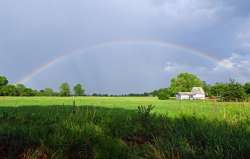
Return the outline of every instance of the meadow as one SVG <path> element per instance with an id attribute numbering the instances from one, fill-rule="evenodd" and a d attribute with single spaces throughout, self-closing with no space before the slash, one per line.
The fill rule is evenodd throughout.
<path id="1" fill-rule="evenodd" d="M 217 102 L 209 100 L 203 101 L 191 101 L 159 100 L 153 97 L 76 97 L 75 99 L 72 97 L 0 97 L 0 156 L 3 158 L 20 158 L 24 159 L 39 158 L 43 159 L 50 158 L 60 158 L 109 159 L 160 159 L 201 158 L 250 158 L 250 103 L 231 103 Z"/>
<path id="2" fill-rule="evenodd" d="M 196 116 L 206 116 L 210 118 L 214 118 L 215 117 L 219 119 L 226 117 L 233 118 L 231 117 L 246 116 L 250 115 L 250 102 L 218 102 L 211 100 L 184 101 L 170 100 L 160 100 L 156 97 L 0 97 L 0 107 L 9 107 L 32 106 L 58 106 L 73 105 L 74 100 L 76 106 L 93 106 L 107 108 L 120 108 L 128 110 L 136 110 L 140 106 L 144 106 L 151 105 L 155 106 L 153 112 L 160 114 L 167 114 L 168 116 L 175 117 L 185 114 L 188 115 L 196 114 Z"/>

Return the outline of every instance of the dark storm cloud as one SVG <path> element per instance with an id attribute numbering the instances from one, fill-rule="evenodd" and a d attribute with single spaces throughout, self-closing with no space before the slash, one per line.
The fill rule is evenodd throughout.
<path id="1" fill-rule="evenodd" d="M 87 0 L 83 1 L 79 0 L 68 1 L 64 0 L 48 0 L 38 1 L 26 0 L 20 1 L 16 0 L 0 1 L 0 74 L 4 74 L 10 78 L 12 82 L 15 82 L 50 60 L 62 54 L 104 42 L 125 39 L 129 40 L 138 39 L 154 39 L 176 43 L 203 50 L 220 59 L 217 66 L 211 65 L 190 55 L 185 51 L 176 49 L 151 47 L 141 45 L 136 47 L 127 45 L 126 48 L 115 49 L 125 55 L 119 54 L 125 60 L 133 59 L 132 63 L 138 63 L 143 69 L 138 68 L 135 72 L 125 71 L 125 68 L 134 69 L 123 62 L 124 68 L 111 70 L 102 68 L 104 64 L 117 67 L 122 61 L 111 53 L 110 47 L 94 50 L 102 53 L 92 57 L 79 56 L 79 58 L 88 60 L 67 60 L 59 66 L 55 66 L 38 75 L 27 84 L 38 88 L 49 86 L 56 87 L 64 74 L 70 82 L 82 82 L 87 84 L 91 91 L 98 91 L 113 92 L 118 89 L 128 92 L 137 90 L 150 89 L 167 85 L 168 77 L 174 75 L 169 68 L 176 68 L 180 71 L 189 71 L 197 73 L 207 80 L 213 82 L 221 79 L 226 80 L 235 74 L 220 67 L 233 67 L 237 70 L 243 70 L 244 77 L 239 77 L 239 80 L 248 80 L 248 65 L 250 46 L 250 2 L 246 0 L 165 0 L 137 0 L 133 1 L 125 0 Z M 158 58 L 149 64 L 143 62 L 143 54 L 157 54 Z M 145 82 L 138 80 L 136 85 L 131 85 L 132 77 L 136 78 L 139 73 L 142 78 L 150 79 Z M 182 56 L 192 65 L 197 67 L 190 67 L 179 62 Z M 166 52 L 176 53 L 177 59 L 168 58 Z M 211 70 L 208 75 L 202 74 L 201 68 Z M 51 80 L 46 81 L 49 72 L 53 76 Z M 108 64 L 99 59 L 109 58 Z M 119 85 L 116 81 L 121 81 L 123 78 L 123 86 Z M 141 52 L 140 56 L 130 54 Z M 83 68 L 91 68 L 92 72 Z M 80 74 L 88 74 L 87 77 Z M 235 54 L 241 56 L 236 58 Z M 166 69 L 168 65 L 173 66 Z"/>

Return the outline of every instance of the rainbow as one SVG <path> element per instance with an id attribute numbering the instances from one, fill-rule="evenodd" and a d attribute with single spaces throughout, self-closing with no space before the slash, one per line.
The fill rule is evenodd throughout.
<path id="1" fill-rule="evenodd" d="M 174 48 L 185 51 L 204 58 L 212 62 L 217 64 L 220 60 L 209 53 L 195 48 L 179 44 L 175 43 L 168 42 L 157 40 L 117 40 L 119 41 L 114 41 L 106 42 L 98 44 L 82 49 L 76 49 L 75 51 L 67 53 L 62 54 L 44 64 L 37 68 L 36 68 L 33 70 L 27 75 L 17 82 L 15 83 L 22 83 L 24 84 L 30 81 L 33 77 L 46 70 L 57 63 L 65 58 L 75 54 L 79 54 L 86 53 L 91 50 L 105 47 L 110 47 L 114 45 L 118 45 L 132 44 L 152 45 L 156 45 L 161 47 Z"/>

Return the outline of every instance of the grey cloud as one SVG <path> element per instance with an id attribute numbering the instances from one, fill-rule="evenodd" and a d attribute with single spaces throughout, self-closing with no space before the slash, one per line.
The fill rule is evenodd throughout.
<path id="1" fill-rule="evenodd" d="M 133 1 L 125 0 L 109 0 L 105 1 L 97 0 L 87 0 L 83 1 L 79 0 L 68 1 L 64 0 L 38 0 L 38 1 L 26 0 L 22 1 L 14 0 L 0 2 L 0 74 L 4 74 L 10 78 L 12 82 L 15 82 L 35 69 L 54 58 L 63 54 L 104 42 L 125 39 L 156 39 L 160 41 L 168 41 L 205 51 L 222 60 L 230 58 L 233 52 L 249 54 L 250 49 L 248 46 L 249 42 L 249 38 L 245 37 L 249 31 L 249 1 L 245 0 L 233 1 L 235 0 L 168 0 L 137 0 Z M 185 58 L 185 61 L 177 63 L 181 69 L 199 73 L 206 80 L 214 82 L 218 79 L 210 75 L 205 75 L 189 65 L 200 66 L 197 68 L 203 68 L 212 69 L 214 66 L 206 62 L 190 55 L 186 51 L 172 49 L 160 48 L 144 45 L 126 45 L 128 46 L 114 49 L 119 54 L 111 55 L 110 47 L 90 51 L 103 53 L 96 56 L 93 55 L 87 58 L 89 61 L 79 58 L 82 60 L 67 60 L 71 63 L 64 63 L 49 69 L 36 76 L 28 85 L 39 88 L 46 86 L 46 85 L 56 87 L 61 80 L 61 76 L 66 76 L 70 83 L 83 81 L 91 91 L 114 91 L 121 87 L 125 92 L 138 90 L 151 89 L 161 87 L 167 84 L 168 79 L 172 74 L 166 74 L 162 72 L 168 60 L 172 63 L 179 61 L 181 57 Z M 119 58 L 118 55 L 127 59 L 132 58 L 131 65 L 142 65 L 134 72 L 126 72 L 126 63 Z M 122 79 L 126 81 L 136 80 L 138 83 L 130 85 L 129 82 L 123 86 L 111 84 Z M 122 71 L 125 73 L 123 74 L 116 70 L 113 72 L 102 67 L 117 67 L 123 63 Z M 144 63 L 141 56 L 147 55 L 154 59 L 151 64 Z M 225 71 L 225 75 L 219 73 L 217 77 L 223 76 L 224 81 L 230 74 Z M 146 83 L 140 76 L 137 81 L 137 74 L 144 74 L 141 76 L 148 79 Z M 165 55 L 174 53 L 180 57 L 174 56 L 170 59 Z M 53 75 L 51 80 L 45 81 L 49 75 Z M 102 59 L 109 58 L 110 62 L 103 62 Z M 248 74 L 248 70 L 246 70 L 243 74 Z M 249 56 L 243 56 L 248 60 Z M 140 56 L 135 55 L 139 52 Z M 118 59 L 119 63 L 114 61 Z"/>

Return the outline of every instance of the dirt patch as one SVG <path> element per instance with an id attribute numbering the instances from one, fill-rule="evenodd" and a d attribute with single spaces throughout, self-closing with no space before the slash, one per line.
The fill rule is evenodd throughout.
<path id="1" fill-rule="evenodd" d="M 19 156 L 21 159 L 28 159 L 32 158 L 41 159 L 46 159 L 50 158 L 47 156 L 49 156 L 45 149 L 43 147 L 39 147 L 35 149 L 31 149 L 31 148 L 26 151 Z"/>

